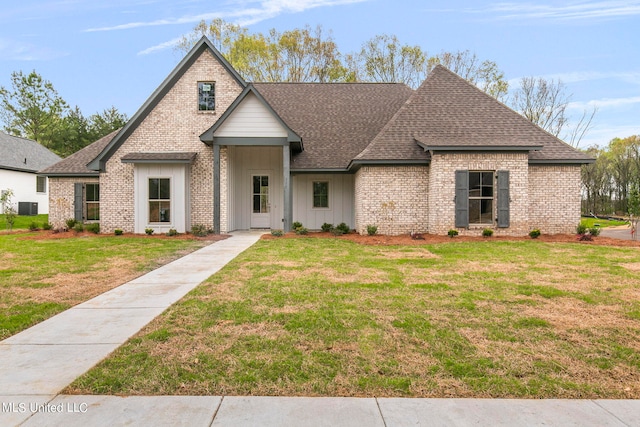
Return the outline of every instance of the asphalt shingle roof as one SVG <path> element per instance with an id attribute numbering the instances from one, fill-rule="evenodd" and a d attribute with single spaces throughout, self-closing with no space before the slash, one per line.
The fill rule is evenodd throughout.
<path id="1" fill-rule="evenodd" d="M 99 155 L 106 147 L 111 140 L 115 137 L 119 130 L 116 130 L 59 162 L 45 169 L 41 170 L 41 173 L 50 176 L 70 176 L 83 175 L 98 176 L 98 172 L 87 168 L 87 164 Z"/>
<path id="2" fill-rule="evenodd" d="M 254 83 L 255 87 L 274 110 L 292 130 L 303 138 L 304 151 L 292 157 L 291 169 L 345 169 L 353 158 L 365 148 L 414 91 L 404 84 L 366 83 Z"/>
<path id="3" fill-rule="evenodd" d="M 30 172 L 36 172 L 61 160 L 61 157 L 52 152 L 37 142 L 33 140 L 12 136 L 0 131 L 0 169 L 6 169 Z"/>
<path id="4" fill-rule="evenodd" d="M 589 161 L 589 157 L 533 124 L 528 120 L 465 80 L 441 66 L 437 66 L 425 81 L 397 112 L 372 141 L 355 159 L 360 161 L 373 160 L 412 160 L 427 159 L 428 155 L 418 143 L 428 148 L 441 149 L 445 147 L 454 147 L 458 149 L 518 149 L 539 148 L 540 150 L 530 152 L 530 160 L 574 161 L 581 160 Z"/>

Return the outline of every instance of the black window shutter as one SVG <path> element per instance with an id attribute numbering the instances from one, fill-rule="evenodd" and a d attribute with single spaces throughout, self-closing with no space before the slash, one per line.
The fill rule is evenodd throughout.
<path id="1" fill-rule="evenodd" d="M 468 202 L 469 192 L 468 186 L 469 180 L 469 174 L 468 170 L 457 170 L 455 173 L 455 226 L 459 228 L 467 228 L 469 224 Z"/>
<path id="2" fill-rule="evenodd" d="M 497 224 L 499 228 L 506 228 L 510 226 L 510 206 L 509 183 L 509 171 L 498 171 L 497 179 L 498 193 L 497 203 L 498 207 L 497 216 Z"/>
<path id="3" fill-rule="evenodd" d="M 74 220 L 82 222 L 83 220 L 83 183 L 74 183 Z"/>

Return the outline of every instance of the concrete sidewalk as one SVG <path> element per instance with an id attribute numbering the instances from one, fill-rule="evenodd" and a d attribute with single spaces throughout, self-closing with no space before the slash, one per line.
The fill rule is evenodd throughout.
<path id="1" fill-rule="evenodd" d="M 15 421 L 19 422 L 30 416 L 22 426 L 64 426 L 68 427 L 107 426 L 191 426 L 195 427 L 296 426 L 394 427 L 399 426 L 567 426 L 640 426 L 640 400 L 527 400 L 475 399 L 350 398 L 266 397 L 170 396 L 144 397 L 86 396 L 58 396 L 47 404 L 38 405 L 33 397 L 13 401 L 16 412 Z M 2 426 L 14 425 L 9 419 L 5 417 Z M 19 413 L 21 403 L 24 413 Z"/>
<path id="2" fill-rule="evenodd" d="M 0 343 L 0 426 L 118 426 L 122 425 L 163 426 L 436 426 L 444 425 L 515 426 L 636 426 L 640 425 L 640 400 L 540 400 L 351 398 L 176 396 L 136 396 L 130 397 L 57 395 L 61 390 L 104 358 L 172 304 L 258 240 L 258 233 L 233 233 L 231 238 L 210 245 L 47 320 Z"/>

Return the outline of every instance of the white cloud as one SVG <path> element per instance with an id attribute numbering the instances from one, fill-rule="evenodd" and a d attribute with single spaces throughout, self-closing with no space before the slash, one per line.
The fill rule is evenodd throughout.
<path id="1" fill-rule="evenodd" d="M 204 20 L 210 20 L 216 18 L 233 19 L 238 24 L 243 26 L 253 24 L 279 15 L 285 13 L 297 13 L 314 8 L 364 2 L 369 0 L 264 0 L 256 1 L 240 2 L 245 8 L 222 11 L 211 12 L 193 15 L 187 15 L 179 17 L 172 17 L 148 21 L 142 21 L 132 22 L 111 26 L 85 29 L 86 32 L 112 31 L 154 26 L 176 25 L 194 23 Z"/>
<path id="2" fill-rule="evenodd" d="M 566 108 L 572 109 L 579 110 L 589 110 L 595 107 L 599 110 L 607 108 L 615 108 L 627 106 L 636 104 L 640 104 L 640 96 L 633 96 L 635 97 L 617 98 L 605 98 L 596 100 L 592 100 L 584 102 L 570 102 Z"/>
<path id="3" fill-rule="evenodd" d="M 463 13 L 482 15 L 490 14 L 501 20 L 530 20 L 534 19 L 543 20 L 583 20 L 606 19 L 640 15 L 640 1 L 633 0 L 631 1 L 589 1 L 559 6 L 535 3 L 520 3 L 512 2 L 494 3 L 484 8 L 470 8 L 459 10 L 440 10 L 440 12 Z"/>
<path id="4" fill-rule="evenodd" d="M 0 38 L 0 59 L 18 61 L 45 61 L 55 59 L 66 56 L 69 54 L 33 44 L 2 38 Z"/>

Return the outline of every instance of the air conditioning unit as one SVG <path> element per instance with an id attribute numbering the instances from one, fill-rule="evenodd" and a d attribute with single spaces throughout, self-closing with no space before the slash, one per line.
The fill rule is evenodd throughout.
<path id="1" fill-rule="evenodd" d="M 38 203 L 36 202 L 19 202 L 18 205 L 18 215 L 31 216 L 37 215 L 38 213 Z"/>

